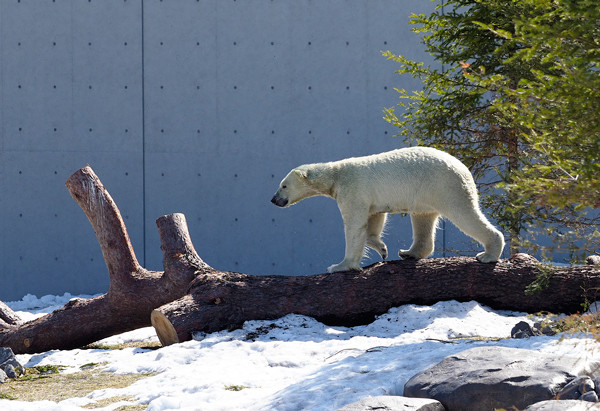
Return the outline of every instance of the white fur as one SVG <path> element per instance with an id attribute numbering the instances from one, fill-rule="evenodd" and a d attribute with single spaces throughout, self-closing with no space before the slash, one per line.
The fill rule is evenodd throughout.
<path id="1" fill-rule="evenodd" d="M 271 202 L 281 207 L 287 207 L 307 197 L 322 195 L 334 198 L 337 202 L 344 222 L 346 245 L 344 261 L 328 267 L 328 272 L 359 270 L 365 246 L 376 250 L 383 259 L 387 258 L 387 247 L 380 238 L 388 213 L 410 213 L 413 235 L 413 243 L 409 250 L 400 250 L 399 255 L 405 258 L 425 258 L 433 252 L 436 226 L 439 217 L 444 216 L 454 223 L 459 229 L 482 244 L 486 250 L 477 255 L 478 260 L 485 263 L 498 261 L 504 246 L 503 235 L 488 221 L 479 208 L 477 190 L 471 174 L 464 164 L 449 154 L 432 148 L 412 147 L 363 157 L 351 158 L 339 161 L 304 165 L 292 170 L 282 181 Z"/>

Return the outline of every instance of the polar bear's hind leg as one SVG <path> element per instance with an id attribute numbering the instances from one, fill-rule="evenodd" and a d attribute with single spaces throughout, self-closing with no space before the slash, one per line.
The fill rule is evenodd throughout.
<path id="1" fill-rule="evenodd" d="M 413 235 L 413 242 L 409 250 L 399 250 L 399 256 L 403 258 L 413 258 L 418 259 L 425 258 L 431 254 L 434 250 L 435 232 L 439 215 L 438 213 L 421 213 L 417 214 L 411 214 L 411 219 Z"/>
<path id="2" fill-rule="evenodd" d="M 367 226 L 367 246 L 377 251 L 384 261 L 388 255 L 387 245 L 381 240 L 382 233 L 385 226 L 387 214 L 383 213 L 373 215 L 369 218 Z"/>
<path id="3" fill-rule="evenodd" d="M 490 223 L 480 210 L 478 206 L 474 207 L 457 208 L 445 215 L 448 219 L 464 233 L 473 238 L 483 245 L 485 251 L 476 255 L 477 260 L 483 263 L 491 263 L 499 260 L 505 244 L 503 234 Z"/>

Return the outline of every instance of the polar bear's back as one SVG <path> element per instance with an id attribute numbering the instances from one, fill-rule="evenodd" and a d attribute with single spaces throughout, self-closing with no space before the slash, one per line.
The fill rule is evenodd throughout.
<path id="1" fill-rule="evenodd" d="M 459 160 L 455 157 L 443 151 L 428 147 L 410 147 L 379 154 L 384 158 L 389 155 L 390 161 L 396 165 L 397 172 L 402 173 L 403 178 L 411 174 L 416 170 L 418 173 L 417 178 L 422 179 L 429 176 L 434 179 L 442 182 L 449 178 L 454 182 L 456 177 L 461 181 L 467 180 L 472 181 L 472 175 L 466 166 Z"/>
<path id="2" fill-rule="evenodd" d="M 367 178 L 390 178 L 395 180 L 399 178 L 406 180 L 412 178 L 420 180 L 431 178 L 441 182 L 449 177 L 453 181 L 457 178 L 462 181 L 466 179 L 472 181 L 471 173 L 461 161 L 447 153 L 430 147 L 409 147 L 367 156 L 350 158 L 336 162 L 340 165 L 342 169 L 346 169 L 350 172 L 354 172 Z"/>
<path id="3" fill-rule="evenodd" d="M 447 153 L 433 148 L 423 147 L 410 147 L 362 157 L 349 158 L 335 163 L 339 171 L 338 179 L 342 190 L 350 189 L 349 195 L 368 196 L 367 200 L 380 212 L 388 210 L 412 212 L 442 211 L 449 202 L 455 204 L 459 201 L 477 201 L 477 195 L 474 181 L 468 168 L 456 158 Z"/>

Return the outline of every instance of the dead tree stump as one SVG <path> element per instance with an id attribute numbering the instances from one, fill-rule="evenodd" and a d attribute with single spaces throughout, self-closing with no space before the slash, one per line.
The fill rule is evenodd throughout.
<path id="1" fill-rule="evenodd" d="M 74 299 L 57 311 L 21 325 L 16 315 L 5 304 L 0 304 L 0 346 L 10 347 L 16 353 L 28 353 L 41 352 L 53 349 L 66 349 L 79 347 L 116 334 L 150 325 L 150 314 L 152 310 L 184 295 L 191 281 L 208 267 L 198 256 L 191 242 L 183 214 L 174 214 L 161 217 L 157 221 L 164 258 L 164 272 L 149 271 L 140 266 L 135 255 L 124 223 L 117 206 L 92 169 L 88 166 L 79 170 L 68 179 L 66 185 L 72 196 L 84 211 L 94 229 L 107 266 L 110 282 L 107 294 L 89 299 Z"/>

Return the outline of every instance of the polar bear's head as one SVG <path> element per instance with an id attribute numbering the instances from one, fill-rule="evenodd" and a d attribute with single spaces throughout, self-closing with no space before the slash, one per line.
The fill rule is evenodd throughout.
<path id="1" fill-rule="evenodd" d="M 290 171 L 286 177 L 281 182 L 277 191 L 271 200 L 272 203 L 280 207 L 288 207 L 300 201 L 305 198 L 321 194 L 316 188 L 309 176 L 310 172 L 307 168 L 300 167 Z"/>
<path id="2" fill-rule="evenodd" d="M 299 169 L 294 169 L 282 180 L 277 191 L 271 200 L 271 202 L 279 207 L 288 207 L 305 198 L 307 189 L 307 176 L 306 171 Z"/>

